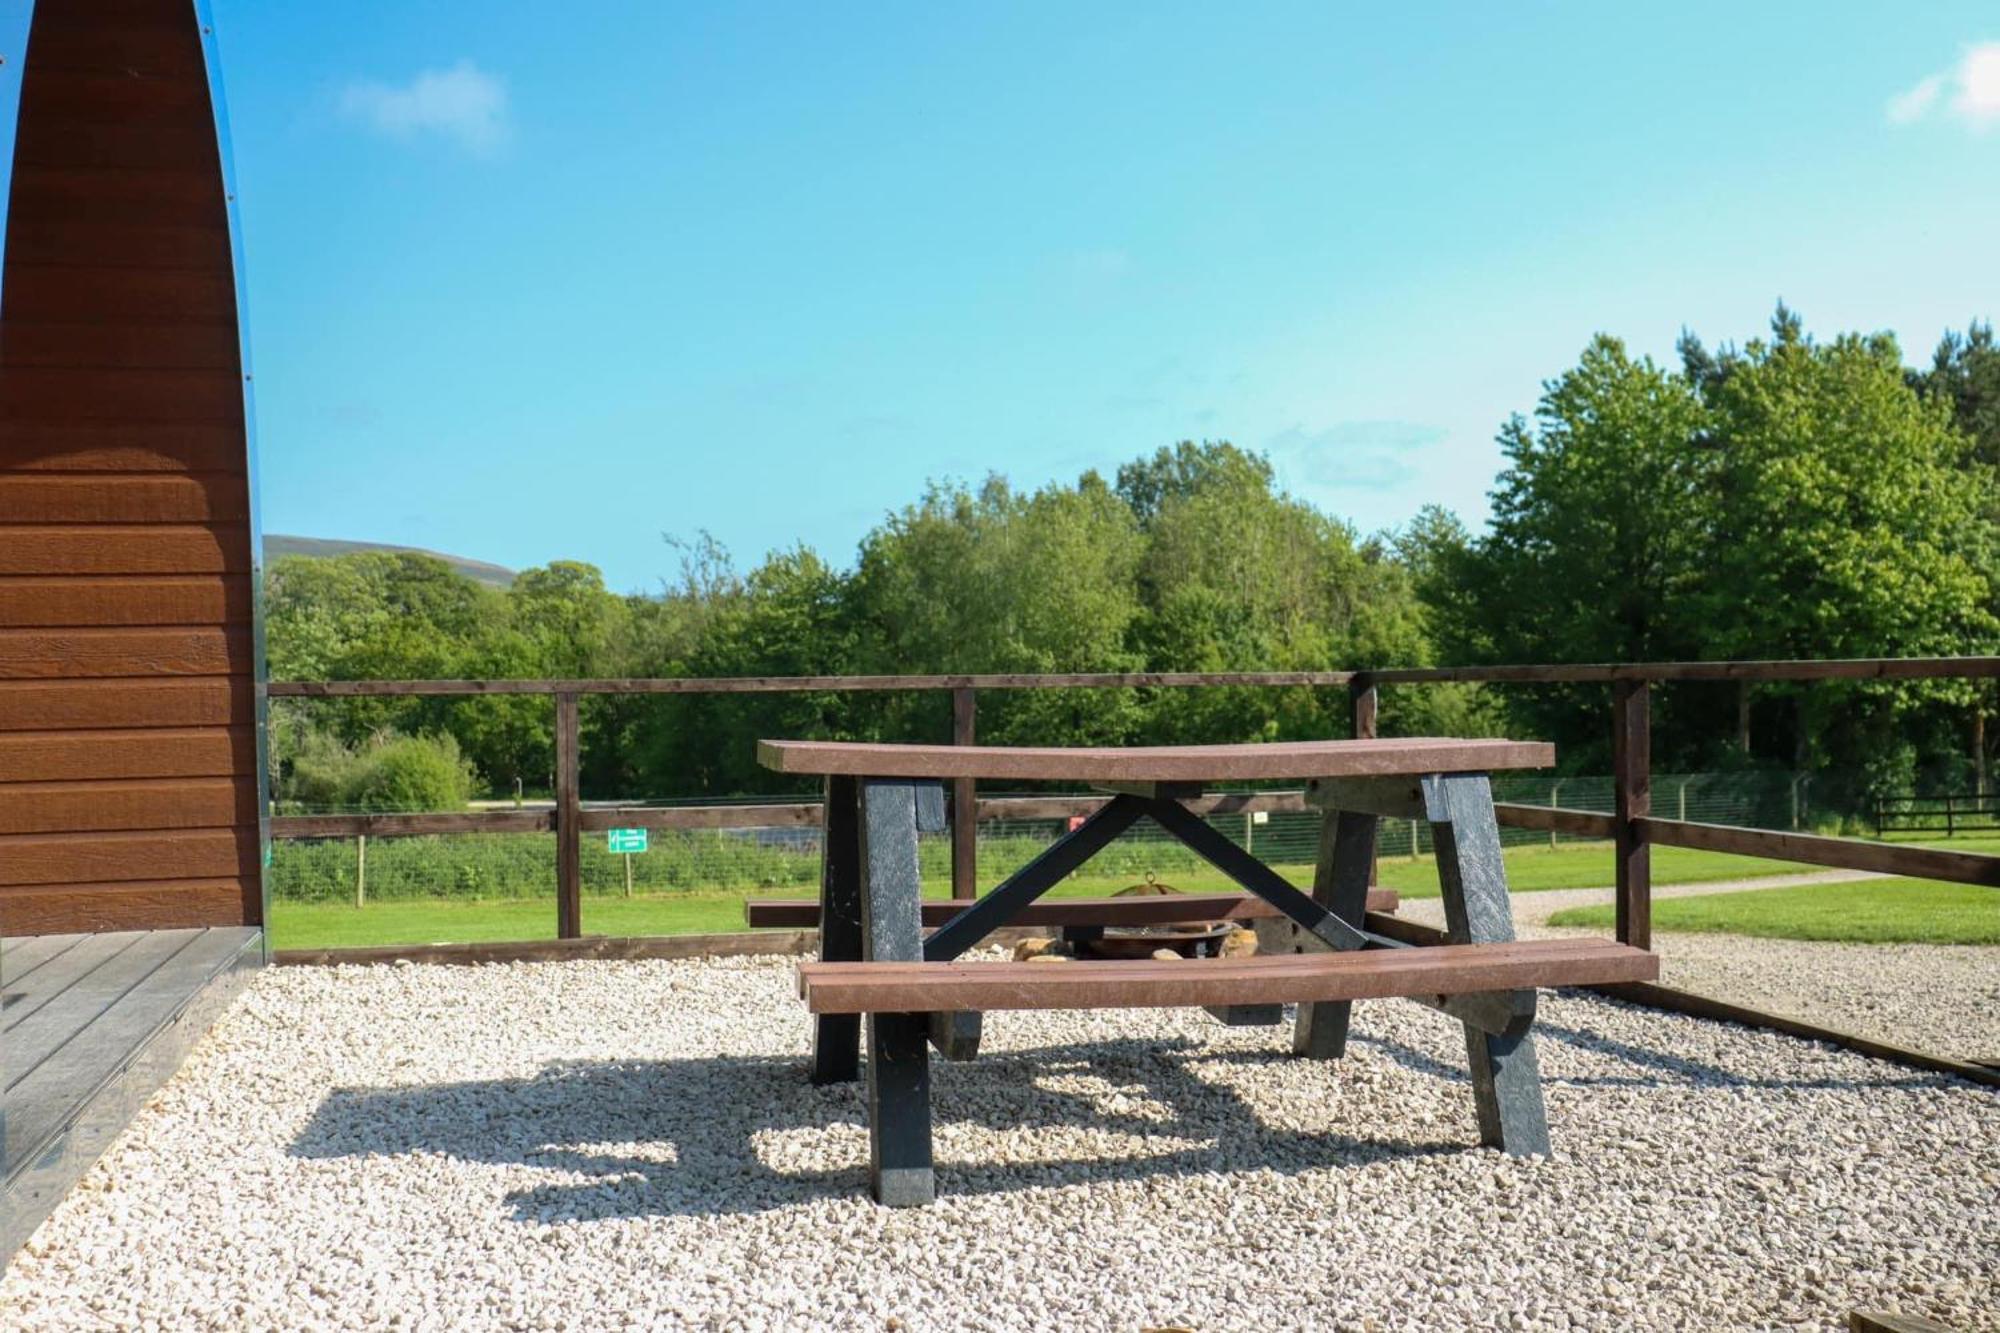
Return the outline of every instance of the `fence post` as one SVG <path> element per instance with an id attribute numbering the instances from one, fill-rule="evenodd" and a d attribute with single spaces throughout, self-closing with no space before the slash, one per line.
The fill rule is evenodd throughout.
<path id="1" fill-rule="evenodd" d="M 969 900 L 977 896 L 976 836 L 977 832 L 975 779 L 970 778 L 953 779 L 951 793 L 951 831 L 952 895 L 954 899 Z M 976 693 L 971 687 L 957 687 L 952 690 L 953 744 L 963 746 L 975 745 L 976 727 Z"/>
<path id="2" fill-rule="evenodd" d="M 357 834 L 357 870 L 354 897 L 354 906 L 358 909 L 365 906 L 366 847 L 367 841 L 365 834 Z"/>
<path id="3" fill-rule="evenodd" d="M 1613 714 L 1613 744 L 1616 894 L 1615 911 L 1617 940 L 1638 948 L 1651 949 L 1650 847 L 1634 821 L 1650 814 L 1650 686 L 1646 680 L 1618 680 L 1614 685 Z"/>
<path id="4" fill-rule="evenodd" d="M 555 800 L 557 937 L 570 940 L 581 936 L 580 905 L 580 863 L 579 728 L 578 695 L 565 691 L 555 695 Z"/>
<path id="5" fill-rule="evenodd" d="M 1374 739 L 1377 735 L 1378 690 L 1372 677 L 1365 673 L 1357 673 L 1349 681 L 1349 691 L 1354 739 Z M 1379 847 L 1369 861 L 1368 885 L 1373 888 L 1379 884 Z M 1412 836 L 1412 857 L 1416 855 L 1416 839 L 1413 827 Z"/>

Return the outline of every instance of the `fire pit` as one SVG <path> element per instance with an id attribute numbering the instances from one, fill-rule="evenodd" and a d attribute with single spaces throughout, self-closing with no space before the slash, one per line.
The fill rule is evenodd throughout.
<path id="1" fill-rule="evenodd" d="M 1074 945 L 1078 957 L 1104 959 L 1148 959 L 1161 949 L 1170 949 L 1185 958 L 1213 957 L 1220 951 L 1223 941 L 1234 929 L 1229 923 L 1210 921 L 1131 927 L 1109 927 L 1097 938 L 1075 940 Z"/>

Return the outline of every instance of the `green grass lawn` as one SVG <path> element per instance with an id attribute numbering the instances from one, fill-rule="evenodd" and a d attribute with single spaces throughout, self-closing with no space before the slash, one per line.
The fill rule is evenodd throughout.
<path id="1" fill-rule="evenodd" d="M 1754 890 L 1654 901 L 1651 918 L 1656 931 L 1714 933 L 1801 940 L 1869 943 L 2000 944 L 2000 889 L 1922 880 L 1884 879 Z M 1611 928 L 1614 910 L 1608 905 L 1566 909 L 1550 916 L 1551 925 Z"/>
<path id="2" fill-rule="evenodd" d="M 555 914 L 553 897 L 527 899 L 384 901 L 358 909 L 341 903 L 274 903 L 271 935 L 278 949 L 362 947 L 395 944 L 512 941 L 553 938 Z M 745 929 L 742 904 L 746 897 L 803 896 L 803 890 L 740 889 L 617 897 L 588 895 L 583 902 L 583 927 L 588 934 L 627 936 L 731 932 Z M 1520 847 L 1505 853 L 1511 885 L 1520 892 L 1609 885 L 1613 877 L 1609 844 L 1567 844 L 1558 848 Z M 1653 865 L 1656 883 L 1687 883 L 1786 873 L 1811 867 L 1674 848 L 1655 848 Z M 1412 898 L 1437 896 L 1435 863 L 1424 859 L 1386 858 L 1379 869 L 1382 885 Z M 1056 896 L 1107 896 L 1132 883 L 1131 876 L 1079 874 L 1053 891 Z M 1226 892 L 1235 887 L 1216 871 L 1177 872 L 1170 882 L 1188 892 Z M 1276 867 L 1301 887 L 1311 884 L 1311 866 Z M 927 895 L 948 896 L 945 881 L 926 882 Z"/>

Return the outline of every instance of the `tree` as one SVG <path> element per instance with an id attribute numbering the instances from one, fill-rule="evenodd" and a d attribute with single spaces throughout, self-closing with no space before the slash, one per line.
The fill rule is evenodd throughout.
<path id="1" fill-rule="evenodd" d="M 2000 467 L 2000 344 L 1996 344 L 1991 322 L 1971 321 L 1964 334 L 1946 331 L 1935 351 L 1930 371 L 1913 373 L 1910 381 L 1920 392 L 1941 398 L 1950 404 L 1956 425 L 1971 441 L 1971 455 L 1976 464 L 1988 469 Z"/>
<path id="2" fill-rule="evenodd" d="M 578 561 L 558 561 L 519 573 L 507 593 L 513 626 L 535 643 L 542 673 L 553 678 L 574 678 L 597 674 L 615 674 L 615 659 L 624 645 L 630 617 L 625 601 L 606 590 L 599 568 Z"/>
<path id="3" fill-rule="evenodd" d="M 1779 319 L 1769 342 L 1751 342 L 1705 393 L 1716 455 L 1715 515 L 1698 609 L 1704 654 L 1715 657 L 1823 657 L 1947 655 L 1988 650 L 1996 633 L 1990 582 L 1993 490 L 1984 470 L 1971 468 L 1971 442 L 1953 426 L 1951 402 L 1911 391 L 1892 337 L 1847 335 L 1818 345 L 1794 322 Z M 1968 684 L 1944 683 L 1774 690 L 1770 697 L 1791 703 L 1770 721 L 1778 732 L 1769 748 L 1803 766 L 1865 767 L 1887 753 L 1892 720 L 1939 706 L 1958 711 L 1974 703 Z M 1869 782 L 1882 790 L 1908 790 L 1911 767 L 1899 762 Z"/>
<path id="4" fill-rule="evenodd" d="M 1115 488 L 1142 526 L 1147 526 L 1171 500 L 1188 497 L 1219 484 L 1235 484 L 1270 490 L 1274 472 L 1265 456 L 1247 452 L 1226 441 L 1196 443 L 1184 440 L 1169 448 L 1162 447 L 1151 456 L 1121 465 L 1117 470 Z"/>

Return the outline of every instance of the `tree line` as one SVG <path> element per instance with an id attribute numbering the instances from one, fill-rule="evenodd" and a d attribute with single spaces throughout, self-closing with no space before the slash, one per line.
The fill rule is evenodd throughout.
<path id="1" fill-rule="evenodd" d="M 1782 304 L 1766 337 L 1713 349 L 1684 334 L 1675 364 L 1661 365 L 1602 335 L 1544 388 L 1534 415 L 1505 422 L 1489 527 L 1476 533 L 1438 507 L 1398 530 L 1366 534 L 1281 487 L 1268 458 L 1226 442 L 1180 442 L 1101 474 L 1024 491 L 996 472 L 976 486 L 939 482 L 874 526 L 846 568 L 799 544 L 743 570 L 706 534 L 681 542 L 679 578 L 652 594 L 617 595 L 591 565 L 566 560 L 522 572 L 506 590 L 473 582 L 437 559 L 402 552 L 279 558 L 265 572 L 270 671 L 278 679 L 835 675 L 999 672 L 1332 670 L 1403 665 L 1927 655 L 1991 652 L 2000 633 L 2000 354 L 1987 323 L 1945 336 L 1927 367 L 1910 368 L 1888 334 L 1812 338 Z M 1674 686 L 1657 692 L 1656 768 L 1782 767 L 1851 775 L 1852 797 L 1983 783 L 1990 690 L 1980 682 Z M 547 698 L 289 700 L 273 722 L 277 795 L 292 802 L 388 807 L 435 770 L 448 790 L 544 791 L 552 764 L 552 711 Z M 949 701 L 936 693 L 593 697 L 583 705 L 585 796 L 724 796 L 781 789 L 753 760 L 759 735 L 941 740 L 949 734 Z M 1343 691 L 1234 689 L 990 691 L 980 696 L 980 738 L 989 743 L 1135 744 L 1344 736 L 1350 729 Z M 1444 685 L 1385 690 L 1381 725 L 1388 734 L 1526 734 L 1555 740 L 1567 771 L 1603 771 L 1609 748 L 1603 687 Z"/>

